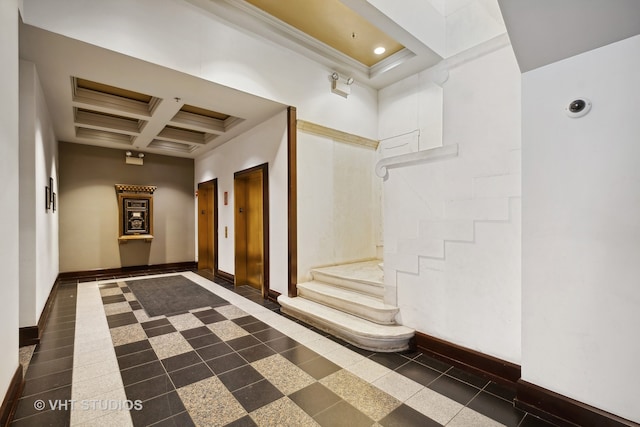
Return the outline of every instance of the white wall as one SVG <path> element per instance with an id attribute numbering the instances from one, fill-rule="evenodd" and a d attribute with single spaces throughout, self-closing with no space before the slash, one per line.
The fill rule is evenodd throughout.
<path id="1" fill-rule="evenodd" d="M 269 275 L 270 289 L 286 294 L 288 283 L 288 214 L 287 171 L 288 167 L 287 144 L 287 121 L 286 110 L 270 119 L 214 150 L 195 160 L 195 184 L 218 178 L 218 269 L 231 274 L 235 274 L 234 219 L 234 173 L 268 162 L 269 184 L 269 230 L 270 266 Z M 223 204 L 223 193 L 228 191 L 228 206 Z M 225 238 L 224 228 L 228 226 L 228 237 Z"/>
<path id="2" fill-rule="evenodd" d="M 18 0 L 0 1 L 0 63 L 0 91 L 3 95 L 0 105 L 0 204 L 3 208 L 0 212 L 0 270 L 3 274 L 0 296 L 3 306 L 0 312 L 0 340 L 4 349 L 0 353 L 0 394 L 4 395 L 18 366 L 19 272 L 19 136 L 19 91 L 18 87 L 19 77 L 18 52 Z"/>
<path id="3" fill-rule="evenodd" d="M 490 39 L 506 32 L 505 26 L 497 0 L 449 0 L 446 4 L 446 51 L 447 57 L 454 55 Z"/>
<path id="4" fill-rule="evenodd" d="M 402 323 L 430 335 L 516 363 L 520 361 L 520 76 L 512 49 L 508 46 L 451 69 L 448 81 L 443 85 L 443 144 L 459 144 L 459 157 L 389 170 L 389 177 L 384 183 L 384 223 L 386 300 L 400 306 Z M 430 96 L 441 96 L 428 81 L 429 72 L 424 72 L 382 90 L 380 94 L 380 135 L 386 136 L 423 128 L 432 120 L 427 113 L 438 114 L 437 108 L 426 108 Z"/>
<path id="5" fill-rule="evenodd" d="M 377 114 L 376 105 L 376 91 L 355 83 L 351 87 L 351 95 L 346 99 L 331 93 L 329 76 L 332 71 L 298 54 L 230 26 L 214 16 L 182 0 L 114 0 L 107 2 L 88 2 L 81 0 L 63 0 L 52 2 L 45 0 L 24 0 L 25 23 L 173 69 L 262 97 L 297 107 L 298 118 L 365 137 L 375 138 Z"/>
<path id="6" fill-rule="evenodd" d="M 45 187 L 49 185 L 49 176 L 54 179 L 54 187 L 52 191 L 56 192 L 59 203 L 57 143 L 36 69 L 34 64 L 20 60 L 20 254 L 20 327 L 32 326 L 36 325 L 59 272 L 58 227 L 58 214 L 52 210 L 45 210 Z"/>
<path id="7" fill-rule="evenodd" d="M 640 35 L 523 74 L 523 340 L 522 379 L 629 419 L 640 422 L 640 413 L 635 386 L 640 378 L 636 366 L 640 356 L 640 341 L 638 337 L 640 290 L 638 285 L 640 250 L 640 170 L 638 166 L 640 125 L 637 102 L 640 97 L 638 74 L 640 67 Z M 581 119 L 568 118 L 563 110 L 569 102 L 578 97 L 588 97 L 593 103 L 592 111 Z"/>
<path id="8" fill-rule="evenodd" d="M 375 150 L 368 148 L 335 141 L 330 138 L 298 132 L 297 140 L 298 198 L 298 283 L 310 280 L 310 268 L 370 259 L 377 257 L 377 247 L 380 243 L 380 220 L 379 215 L 381 210 L 379 182 L 374 179 Z"/>

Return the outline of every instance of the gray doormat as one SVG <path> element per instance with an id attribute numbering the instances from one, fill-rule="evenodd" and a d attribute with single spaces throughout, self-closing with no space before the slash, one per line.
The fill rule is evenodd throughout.
<path id="1" fill-rule="evenodd" d="M 156 278 L 126 281 L 127 285 L 150 317 L 161 315 L 169 315 L 187 312 L 190 310 L 205 307 L 212 307 L 230 304 L 229 302 L 212 293 L 181 275 Z"/>

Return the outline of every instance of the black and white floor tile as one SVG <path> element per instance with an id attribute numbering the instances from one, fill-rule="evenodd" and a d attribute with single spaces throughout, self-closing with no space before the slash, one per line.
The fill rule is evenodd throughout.
<path id="1" fill-rule="evenodd" d="M 184 276 L 227 301 L 215 307 L 202 307 L 170 316 L 149 317 L 128 287 L 125 279 L 86 282 L 60 289 L 75 297 L 56 301 L 53 320 L 60 320 L 49 325 L 27 372 L 27 384 L 14 419 L 14 425 L 46 425 L 145 426 L 149 425 L 166 426 L 414 426 L 549 426 L 542 421 L 513 407 L 511 391 L 417 352 L 382 354 L 359 349 L 278 313 L 277 305 L 264 300 L 252 290 L 229 289 L 192 272 L 181 272 Z M 68 401 L 73 403 L 63 409 L 51 407 L 50 402 Z M 36 400 L 46 402 L 43 411 L 33 407 Z"/>

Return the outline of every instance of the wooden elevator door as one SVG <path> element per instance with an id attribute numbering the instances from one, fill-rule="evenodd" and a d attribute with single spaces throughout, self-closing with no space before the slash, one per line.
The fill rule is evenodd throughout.
<path id="1" fill-rule="evenodd" d="M 215 244 L 214 240 L 215 236 L 214 222 L 215 196 L 215 187 L 214 182 L 206 182 L 198 185 L 198 269 L 214 271 L 215 267 L 214 262 L 215 253 L 214 252 Z"/>
<path id="2" fill-rule="evenodd" d="M 235 232 L 236 254 L 236 285 L 242 285 L 247 284 L 259 290 L 263 290 L 264 279 L 263 275 L 264 269 L 264 244 L 263 227 L 264 223 L 263 200 L 263 178 L 261 170 L 257 170 L 235 178 L 234 192 L 235 196 Z"/>

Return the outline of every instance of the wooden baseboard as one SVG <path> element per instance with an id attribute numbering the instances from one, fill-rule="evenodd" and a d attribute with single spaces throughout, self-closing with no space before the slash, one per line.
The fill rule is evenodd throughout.
<path id="1" fill-rule="evenodd" d="M 52 287 L 42 312 L 41 313 L 37 325 L 19 328 L 19 347 L 38 344 L 42 333 L 47 322 L 59 287 L 60 279 L 58 276 Z"/>
<path id="2" fill-rule="evenodd" d="M 175 270 L 193 270 L 197 269 L 197 263 L 194 261 L 187 262 L 172 263 L 149 265 L 131 266 L 115 268 L 90 270 L 60 273 L 59 278 L 61 280 L 79 280 L 89 278 L 104 278 L 126 274 L 146 273 L 155 274 L 159 274 Z"/>
<path id="3" fill-rule="evenodd" d="M 269 289 L 267 297 L 268 299 L 269 300 L 275 303 L 278 303 L 277 300 L 281 293 L 273 290 Z"/>
<path id="4" fill-rule="evenodd" d="M 38 344 L 40 340 L 40 335 L 41 329 L 37 326 L 30 326 L 24 327 L 19 328 L 19 347 L 34 345 Z"/>
<path id="5" fill-rule="evenodd" d="M 216 279 L 220 279 L 227 282 L 232 285 L 235 283 L 235 277 L 234 275 L 221 270 L 216 270 L 214 276 Z"/>
<path id="6" fill-rule="evenodd" d="M 417 349 L 429 355 L 475 374 L 510 387 L 515 388 L 520 376 L 521 368 L 519 365 L 506 361 L 446 341 L 420 332 L 416 332 L 415 337 L 415 344 Z"/>
<path id="7" fill-rule="evenodd" d="M 583 403 L 520 379 L 517 386 L 517 395 L 514 403 L 516 407 L 562 427 L 586 426 L 605 427 L 640 426 L 639 424 Z"/>
<path id="8" fill-rule="evenodd" d="M 19 398 L 20 398 L 24 384 L 23 377 L 23 370 L 22 365 L 19 364 L 10 383 L 1 406 L 0 407 L 0 426 L 8 427 L 13 417 L 17 404 Z"/>

